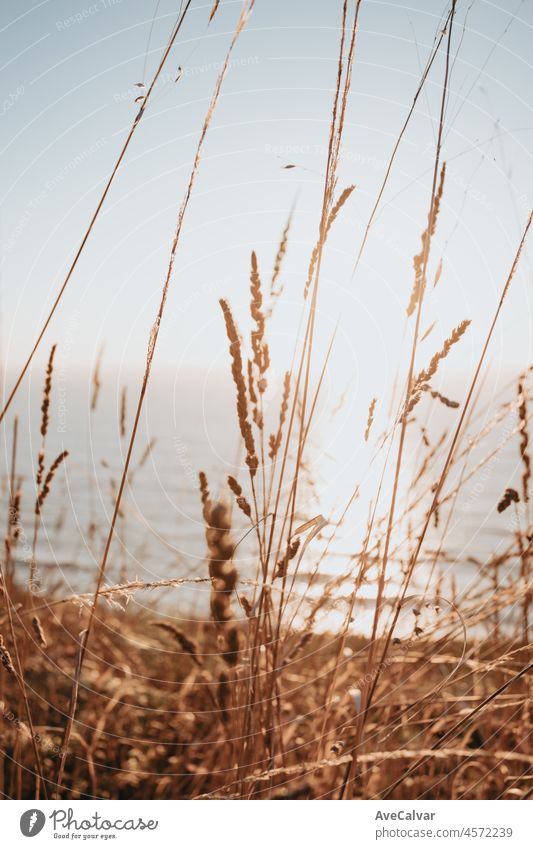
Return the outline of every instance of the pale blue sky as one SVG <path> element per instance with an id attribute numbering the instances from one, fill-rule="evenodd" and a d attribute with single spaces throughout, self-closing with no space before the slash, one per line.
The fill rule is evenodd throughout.
<path id="1" fill-rule="evenodd" d="M 249 253 L 255 247 L 266 277 L 288 210 L 296 199 L 295 225 L 286 265 L 287 306 L 273 327 L 281 363 L 292 348 L 291 334 L 317 225 L 339 32 L 341 1 L 259 0 L 238 46 L 208 138 L 180 249 L 157 357 L 157 364 L 226 366 L 225 343 L 217 300 L 228 295 L 245 328 Z M 5 99 L 2 111 L 2 351 L 11 366 L 20 362 L 75 250 L 136 110 L 134 83 L 149 80 L 180 4 L 168 0 L 160 1 L 148 50 L 155 3 L 138 0 L 51 0 L 40 2 L 3 2 L 0 38 Z M 330 240 L 322 291 L 324 343 L 340 312 L 343 317 L 338 367 L 365 371 L 369 349 L 376 359 L 373 379 L 382 379 L 399 354 L 405 329 L 404 311 L 412 283 L 412 254 L 417 251 L 427 209 L 437 110 L 444 65 L 438 60 L 400 152 L 381 215 L 355 281 L 350 276 L 364 225 L 446 4 L 440 0 L 415 0 L 411 3 L 364 1 L 339 185 L 358 184 Z M 477 354 L 533 198 L 531 159 L 533 74 L 529 61 L 533 22 L 533 6 L 529 3 L 459 0 L 453 48 L 461 46 L 452 71 L 444 152 L 449 171 L 432 264 L 444 253 L 444 272 L 438 288 L 426 305 L 426 323 L 439 320 L 433 348 L 462 317 L 475 320 L 461 355 L 469 365 Z M 144 119 L 45 344 L 58 341 L 72 365 L 90 365 L 103 341 L 108 363 L 141 364 L 157 303 L 175 220 L 205 110 L 241 4 L 225 0 L 208 30 L 206 25 L 211 3 L 196 2 L 167 65 L 167 75 Z M 492 349 L 496 362 L 523 367 L 530 358 L 530 268 L 527 254 Z"/>

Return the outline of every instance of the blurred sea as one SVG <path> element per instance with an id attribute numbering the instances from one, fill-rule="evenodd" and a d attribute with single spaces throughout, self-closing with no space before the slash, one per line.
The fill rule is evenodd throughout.
<path id="1" fill-rule="evenodd" d="M 168 371 L 154 374 L 143 411 L 130 476 L 110 556 L 106 584 L 128 580 L 156 581 L 174 577 L 206 577 L 205 540 L 198 491 L 198 471 L 206 471 L 214 497 L 222 491 L 229 472 L 246 484 L 235 423 L 233 386 L 223 373 L 194 371 L 177 376 Z M 104 373 L 96 409 L 91 411 L 92 386 L 88 375 L 59 367 L 55 373 L 46 449 L 47 465 L 65 448 L 70 455 L 56 478 L 44 507 L 38 540 L 37 555 L 43 591 L 65 596 L 92 590 L 110 519 L 134 412 L 138 377 Z M 519 486 L 521 470 L 516 437 L 510 437 L 516 424 L 516 412 L 505 415 L 479 445 L 460 447 L 464 454 L 444 492 L 449 497 L 439 511 L 439 527 L 431 526 L 412 592 L 422 592 L 429 575 L 443 574 L 442 593 L 450 598 L 452 581 L 458 594 L 471 592 L 492 579 L 483 569 L 488 558 L 512 545 L 517 513 L 514 509 L 499 515 L 495 508 L 506 486 Z M 364 535 L 371 497 L 382 460 L 374 461 L 374 477 L 368 474 L 369 455 L 359 456 L 360 439 L 353 436 L 347 412 L 347 428 L 338 426 L 332 439 L 328 434 L 332 416 L 320 415 L 309 445 L 308 464 L 312 480 L 302 489 L 299 510 L 302 522 L 320 513 L 330 520 L 338 519 L 356 483 L 362 489 L 319 567 L 310 596 L 319 591 L 330 576 L 350 571 Z M 39 373 L 23 387 L 3 435 L 2 480 L 4 502 L 12 445 L 13 414 L 18 416 L 17 478 L 22 489 L 21 534 L 17 567 L 21 580 L 28 573 L 23 550 L 33 536 L 34 477 L 40 442 L 39 427 L 43 376 Z M 180 615 L 208 616 L 208 584 L 138 593 L 132 603 L 180 611 Z M 442 466 L 442 457 L 427 464 L 425 493 L 401 528 L 402 535 L 410 526 L 413 537 L 431 500 L 431 487 Z M 422 466 L 425 449 L 417 425 L 411 426 L 404 459 L 411 478 Z M 360 591 L 363 602 L 357 616 L 358 630 L 368 630 L 375 589 L 371 580 Z M 240 546 L 236 560 L 241 575 L 253 577 L 257 558 L 249 539 Z M 327 528 L 306 552 L 301 568 L 304 575 L 313 570 L 331 530 Z M 402 566 L 402 551 L 396 554 L 393 547 L 387 595 L 394 596 Z M 437 435 L 454 425 L 457 413 L 444 410 L 425 432 Z M 244 515 L 234 511 L 234 538 L 239 539 L 249 527 Z M 478 435 L 493 413 L 473 417 L 468 433 Z M 502 583 L 512 582 L 517 570 L 513 561 L 498 576 Z M 340 613 L 326 610 L 318 627 L 333 626 Z M 385 483 L 380 512 L 386 516 L 388 497 Z M 125 410 L 126 435 L 120 435 L 121 407 Z M 279 399 L 273 394 L 270 412 L 276 418 Z M 411 492 L 401 491 L 398 514 Z M 483 458 L 489 458 L 477 474 L 469 474 Z M 439 550 L 438 568 L 432 570 L 433 552 Z M 463 482 L 457 500 L 452 493 L 460 478 Z M 347 594 L 349 579 L 337 592 Z"/>

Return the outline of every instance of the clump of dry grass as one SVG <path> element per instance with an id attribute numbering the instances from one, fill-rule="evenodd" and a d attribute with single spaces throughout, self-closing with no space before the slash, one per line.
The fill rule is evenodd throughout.
<path id="1" fill-rule="evenodd" d="M 242 710 L 234 667 L 220 666 L 217 641 L 204 624 L 191 622 L 186 637 L 201 648 L 205 666 L 200 667 L 189 652 L 157 652 L 145 636 L 151 618 L 133 610 L 128 614 L 106 606 L 93 644 L 99 662 L 86 666 L 86 678 L 78 694 L 79 731 L 72 735 L 61 798 L 193 798 L 208 794 L 249 798 L 286 798 L 298 793 L 304 800 L 331 794 L 352 756 L 351 733 L 356 705 L 350 691 L 364 674 L 365 639 L 349 636 L 347 644 L 350 654 L 340 668 L 337 695 L 327 739 L 327 753 L 342 739 L 342 749 L 316 759 L 316 737 L 322 716 L 323 674 L 333 661 L 330 635 L 305 631 L 290 640 L 280 660 L 289 688 L 282 696 L 284 753 L 262 769 L 252 768 L 238 776 L 232 768 L 232 750 L 225 738 L 233 736 L 234 721 Z M 354 790 L 355 798 L 382 797 L 401 779 L 393 798 L 520 798 L 529 785 L 518 777 L 528 772 L 533 762 L 527 743 L 528 681 L 516 676 L 527 662 L 528 647 L 513 649 L 486 639 L 471 644 L 465 662 L 444 690 L 437 690 L 433 699 L 424 698 L 455 665 L 462 647 L 451 639 L 434 645 L 428 636 L 399 649 L 374 702 L 365 746 L 358 753 L 358 775 Z M 58 607 L 50 625 L 47 674 L 39 678 L 40 725 L 49 727 L 48 735 L 38 734 L 46 777 L 53 778 L 62 735 L 58 731 L 57 699 L 69 699 L 69 686 L 60 664 L 76 664 L 77 643 L 63 639 L 66 633 L 78 635 L 79 611 L 74 604 Z M 17 744 L 14 722 L 19 721 L 16 676 L 9 672 L 3 694 L 2 724 L 4 748 L 11 760 L 5 766 L 5 790 L 11 794 L 17 782 L 16 761 L 22 766 L 22 791 L 25 799 L 33 795 L 32 748 L 25 745 L 13 758 Z M 459 767 L 480 760 L 485 771 L 457 782 L 455 775 Z M 461 722 L 460 729 L 437 748 L 431 748 Z M 112 671 L 127 655 L 128 661 L 119 677 Z M 426 767 L 408 773 L 422 757 L 426 758 Z M 484 709 L 471 716 L 473 708 L 489 699 Z M 101 766 L 113 762 L 114 770 Z M 176 636 L 164 628 L 173 642 Z"/>

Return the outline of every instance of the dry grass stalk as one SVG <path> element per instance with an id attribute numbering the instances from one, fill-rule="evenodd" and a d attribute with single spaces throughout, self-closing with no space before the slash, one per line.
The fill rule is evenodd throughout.
<path id="1" fill-rule="evenodd" d="M 433 200 L 428 218 L 428 224 L 422 235 L 422 248 L 419 254 L 415 255 L 413 262 L 415 277 L 413 288 L 407 310 L 408 318 L 413 314 L 424 293 L 426 285 L 426 270 L 432 237 L 435 231 L 444 185 L 446 164 L 443 162 L 438 188 Z"/>
<path id="2" fill-rule="evenodd" d="M 529 437 L 527 425 L 527 401 L 523 383 L 519 381 L 518 388 L 518 410 L 519 422 L 520 444 L 520 455 L 523 463 L 522 486 L 523 499 L 525 503 L 529 501 L 529 483 L 531 476 L 531 460 L 528 449 L 529 441 Z"/>
<path id="3" fill-rule="evenodd" d="M 374 415 L 377 399 L 373 398 L 369 406 L 367 421 L 364 437 L 365 442 L 367 442 L 370 434 L 374 419 Z"/>
<path id="4" fill-rule="evenodd" d="M 358 268 L 381 201 L 392 172 L 395 160 L 405 134 L 415 110 L 417 102 L 424 87 L 432 67 L 439 53 L 443 39 L 448 35 L 455 13 L 455 4 L 452 3 L 445 20 L 443 26 L 439 26 L 428 60 L 424 69 L 407 115 L 395 143 L 385 171 L 384 177 L 366 225 L 362 241 L 357 256 L 353 272 L 354 276 Z"/>
<path id="5" fill-rule="evenodd" d="M 253 607 L 251 603 L 247 597 L 243 595 L 239 596 L 239 601 L 242 607 L 247 618 L 251 617 L 253 611 Z"/>
<path id="6" fill-rule="evenodd" d="M 446 358 L 455 344 L 459 341 L 466 331 L 470 324 L 470 320 L 463 320 L 452 332 L 450 336 L 445 341 L 442 348 L 434 354 L 427 369 L 422 370 L 414 380 L 409 399 L 403 414 L 404 421 L 421 399 L 422 392 L 430 390 L 433 397 L 437 398 L 449 407 L 458 406 L 455 402 L 444 400 L 444 396 L 439 393 L 434 394 L 428 385 L 429 381 L 434 377 L 438 369 L 440 362 Z"/>
<path id="7" fill-rule="evenodd" d="M 225 670 L 222 670 L 219 676 L 217 690 L 217 699 L 220 710 L 220 717 L 223 724 L 227 724 L 229 721 L 229 716 L 228 709 L 230 697 L 230 686 L 228 674 Z"/>
<path id="8" fill-rule="evenodd" d="M 73 681 L 67 718 L 62 743 L 60 761 L 58 772 L 57 785 L 58 791 L 63 782 L 63 777 L 68 751 L 68 746 L 70 739 L 74 722 L 78 700 L 80 679 L 82 668 L 83 657 L 87 645 L 88 631 L 85 629 L 78 634 L 77 649 L 75 660 Z"/>
<path id="9" fill-rule="evenodd" d="M 11 531 L 10 535 L 13 539 L 17 539 L 21 535 L 20 517 L 20 513 L 22 494 L 20 487 L 15 493 L 12 500 L 12 504 L 10 514 L 9 523 Z"/>
<path id="10" fill-rule="evenodd" d="M 431 397 L 435 399 L 440 401 L 443 405 L 449 408 L 455 409 L 460 406 L 459 402 L 451 400 L 437 391 L 432 389 L 429 385 L 425 384 L 420 387 L 423 391 L 429 391 Z"/>
<path id="11" fill-rule="evenodd" d="M 324 226 L 317 242 L 313 249 L 309 264 L 307 277 L 304 289 L 304 298 L 307 298 L 315 272 L 320 252 L 321 252 L 329 234 L 330 230 L 340 211 L 354 190 L 356 185 L 352 185 L 343 190 L 343 191 L 327 216 Z M 340 130 L 342 134 L 342 125 Z"/>
<path id="12" fill-rule="evenodd" d="M 17 462 L 18 434 L 18 417 L 14 416 L 10 468 L 8 480 L 8 487 L 9 505 L 4 542 L 5 555 L 4 566 L 7 584 L 11 585 L 13 574 L 14 553 L 20 536 L 22 532 L 22 527 L 20 523 L 21 493 L 20 483 L 17 484 L 17 474 L 16 470 Z M 0 570 L 0 598 L 4 592 L 3 585 L 2 570 Z"/>
<path id="13" fill-rule="evenodd" d="M 313 630 L 308 630 L 303 633 L 295 644 L 283 658 L 283 666 L 285 667 L 291 664 L 295 660 L 311 641 L 313 637 Z"/>
<path id="14" fill-rule="evenodd" d="M 301 475 L 305 468 L 304 452 L 309 432 L 329 355 L 335 336 L 334 332 L 315 392 L 310 389 L 312 355 L 323 250 L 326 239 L 327 227 L 333 204 L 333 197 L 337 181 L 338 164 L 343 135 L 348 97 L 350 91 L 361 0 L 356 0 L 349 29 L 348 22 L 348 0 L 344 1 L 342 9 L 342 20 L 337 69 L 337 75 L 328 143 L 322 206 L 317 244 L 311 258 L 310 269 L 304 290 L 304 300 L 310 294 L 304 338 L 296 371 L 292 406 L 290 411 L 283 455 L 273 510 L 273 519 L 267 547 L 267 562 L 272 548 L 275 564 L 280 560 L 282 549 L 293 536 L 292 531 L 296 510 L 296 503 Z M 276 723 L 281 724 L 279 701 L 275 702 L 273 696 L 276 686 L 277 655 L 279 648 L 283 614 L 286 606 L 285 593 L 285 578 L 282 587 L 275 619 L 271 665 L 274 671 L 270 678 L 271 682 L 266 721 L 270 728 Z M 299 428 L 296 457 L 287 501 L 280 519 L 280 529 L 276 525 L 294 425 L 297 421 Z M 271 628 L 268 596 L 262 592 L 260 596 L 259 615 L 263 612 L 264 626 L 256 629 L 251 675 L 255 675 L 259 667 L 259 634 L 269 634 Z M 265 753 L 271 757 L 271 746 L 265 742 Z M 249 723 L 243 727 L 243 735 L 248 734 Z M 277 544 L 273 548 L 275 531 L 277 535 Z M 278 715 L 275 720 L 274 713 L 277 709 Z M 257 721 L 264 722 L 258 717 Z"/>
<path id="15" fill-rule="evenodd" d="M 287 545 L 286 553 L 282 559 L 278 561 L 274 575 L 274 578 L 285 578 L 287 574 L 288 565 L 290 561 L 294 559 L 299 549 L 301 540 L 298 537 Z"/>
<path id="16" fill-rule="evenodd" d="M 51 349 L 46 369 L 42 403 L 41 408 L 41 423 L 40 432 L 43 439 L 45 439 L 49 425 L 49 410 L 51 397 L 53 369 L 54 365 L 54 359 L 57 346 L 54 344 Z"/>
<path id="17" fill-rule="evenodd" d="M 223 312 L 229 344 L 230 355 L 232 363 L 231 367 L 234 384 L 236 389 L 237 403 L 237 414 L 240 430 L 246 450 L 246 460 L 252 479 L 257 472 L 258 462 L 252 430 L 248 417 L 248 409 L 245 380 L 244 380 L 240 338 L 228 303 L 222 298 L 219 302 Z"/>
<path id="18" fill-rule="evenodd" d="M 146 463 L 148 459 L 152 453 L 157 441 L 155 438 L 150 439 L 143 452 L 140 458 L 136 468 L 141 469 Z"/>
<path id="19" fill-rule="evenodd" d="M 247 364 L 248 390 L 251 402 L 255 407 L 258 403 L 258 398 L 255 391 L 255 383 L 253 369 L 253 361 L 248 359 Z"/>
<path id="20" fill-rule="evenodd" d="M 442 275 L 443 261 L 441 257 L 435 275 L 433 287 L 434 288 L 436 287 Z"/>
<path id="21" fill-rule="evenodd" d="M 355 185 L 351 185 L 343 190 L 335 204 L 333 206 L 328 218 L 326 230 L 326 236 L 327 236 L 340 211 L 355 189 Z"/>
<path id="22" fill-rule="evenodd" d="M 208 485 L 207 477 L 202 470 L 199 474 L 199 481 L 201 497 L 202 513 L 206 525 L 209 525 L 212 506 Z"/>
<path id="23" fill-rule="evenodd" d="M 237 580 L 237 571 L 232 561 L 234 548 L 230 533 L 231 529 L 229 512 L 225 504 L 209 502 L 206 525 L 206 537 L 209 555 L 209 574 L 212 586 L 210 599 L 211 615 L 218 629 L 222 648 L 222 656 L 228 665 L 233 666 L 237 663 L 239 648 L 239 636 L 238 629 L 234 621 L 234 613 L 232 605 L 232 596 L 236 588 Z M 204 499 L 204 490 L 201 482 L 202 503 Z"/>
<path id="24" fill-rule="evenodd" d="M 456 8 L 456 0 L 452 0 L 447 33 L 447 42 L 439 120 L 432 179 L 430 204 L 428 213 L 427 238 L 423 238 L 423 246 L 421 264 L 415 259 L 415 272 L 416 278 L 412 298 L 416 312 L 406 385 L 404 412 L 400 417 L 400 429 L 390 504 L 387 520 L 387 526 L 378 578 L 377 594 L 372 626 L 371 641 L 366 664 L 368 674 L 374 667 L 375 644 L 380 618 L 393 529 L 408 419 L 407 409 L 417 393 L 413 391 L 413 381 L 425 288 L 425 284 L 434 216 L 441 151 L 444 128 L 444 121 L 449 82 L 451 45 L 454 17 Z M 358 734 L 362 736 L 365 722 L 380 674 L 381 667 L 378 666 L 371 685 L 365 695 L 365 701 L 361 720 L 358 727 Z M 348 766 L 340 797 L 352 792 L 356 766 L 355 761 Z M 387 650 L 392 636 L 392 629 L 387 633 L 386 646 Z M 434 505 L 438 504 L 438 497 L 434 498 Z M 429 525 L 431 515 L 427 520 L 426 530 Z M 398 608 L 395 612 L 396 620 L 399 613 Z M 386 656 L 385 649 L 381 658 Z"/>
<path id="25" fill-rule="evenodd" d="M 68 456 L 69 454 L 68 450 L 63 450 L 56 458 L 50 467 L 45 479 L 41 490 L 38 495 L 35 505 L 35 514 L 40 515 L 42 507 L 50 491 L 51 485 L 57 471 L 60 466 Z"/>
<path id="26" fill-rule="evenodd" d="M 41 486 L 44 474 L 45 468 L 45 451 L 41 448 L 38 453 L 37 461 L 36 480 L 36 485 L 39 490 L 40 485 Z"/>
<path id="27" fill-rule="evenodd" d="M 504 512 L 512 503 L 518 503 L 520 499 L 518 492 L 512 488 L 507 488 L 497 506 L 498 513 Z"/>
<path id="28" fill-rule="evenodd" d="M 102 383 L 101 382 L 101 365 L 103 353 L 103 345 L 98 352 L 96 361 L 91 380 L 92 388 L 90 407 L 92 413 L 96 410 L 100 393 Z"/>
<path id="29" fill-rule="evenodd" d="M 253 360 L 262 379 L 258 380 L 258 390 L 262 395 L 266 388 L 266 381 L 264 378 L 270 364 L 270 359 L 268 345 L 265 340 L 265 318 L 263 312 L 263 300 L 261 286 L 261 281 L 258 268 L 256 255 L 253 250 L 251 257 L 250 289 L 251 295 L 250 311 L 252 318 L 255 323 L 255 329 L 252 330 L 251 337 L 251 346 L 253 354 Z"/>
<path id="30" fill-rule="evenodd" d="M 242 488 L 234 476 L 228 475 L 228 485 L 230 489 L 235 495 L 237 504 L 241 510 L 247 517 L 251 518 L 251 508 L 247 500 L 242 493 Z"/>
<path id="31" fill-rule="evenodd" d="M 32 628 L 37 644 L 43 648 L 47 647 L 47 642 L 43 628 L 40 620 L 38 616 L 34 615 L 31 620 Z"/>
<path id="32" fill-rule="evenodd" d="M 198 666 L 203 666 L 202 661 L 199 655 L 198 647 L 195 642 L 188 637 L 184 632 L 171 623 L 164 621 L 151 621 L 149 624 L 164 631 L 173 637 L 186 654 L 189 654 Z"/>
<path id="33" fill-rule="evenodd" d="M 471 322 L 470 320 L 463 320 L 452 332 L 450 336 L 445 341 L 442 349 L 434 354 L 427 369 L 421 371 L 415 380 L 415 386 L 419 386 L 430 381 L 434 376 L 437 371 L 440 362 L 447 357 L 451 349 L 462 337 L 468 328 Z"/>
<path id="34" fill-rule="evenodd" d="M 427 339 L 436 325 L 435 321 L 430 324 L 426 330 L 422 335 L 420 339 L 421 343 Z"/>
<path id="35" fill-rule="evenodd" d="M 280 409 L 279 422 L 278 429 L 276 434 L 271 434 L 269 438 L 269 450 L 268 455 L 270 459 L 274 460 L 278 453 L 281 444 L 283 429 L 287 414 L 290 391 L 290 373 L 286 371 L 284 378 L 284 383 Z"/>
<path id="36" fill-rule="evenodd" d="M 282 292 L 282 287 L 276 289 L 276 285 L 281 272 L 283 261 L 286 253 L 293 215 L 293 210 L 291 210 L 284 228 L 282 234 L 274 262 L 270 286 L 270 298 L 273 299 L 279 298 Z"/>
<path id="37" fill-rule="evenodd" d="M 220 4 L 220 0 L 215 0 L 215 2 L 211 10 L 208 23 L 212 23 L 211 22 L 215 15 L 218 9 Z"/>
<path id="38" fill-rule="evenodd" d="M 121 392 L 120 407 L 120 434 L 121 438 L 124 438 L 126 434 L 127 418 L 127 388 L 124 386 Z"/>
<path id="39" fill-rule="evenodd" d="M 10 653 L 4 643 L 3 637 L 0 633 L 0 660 L 2 664 L 9 674 L 14 675 L 16 674 L 15 671 Z"/>

